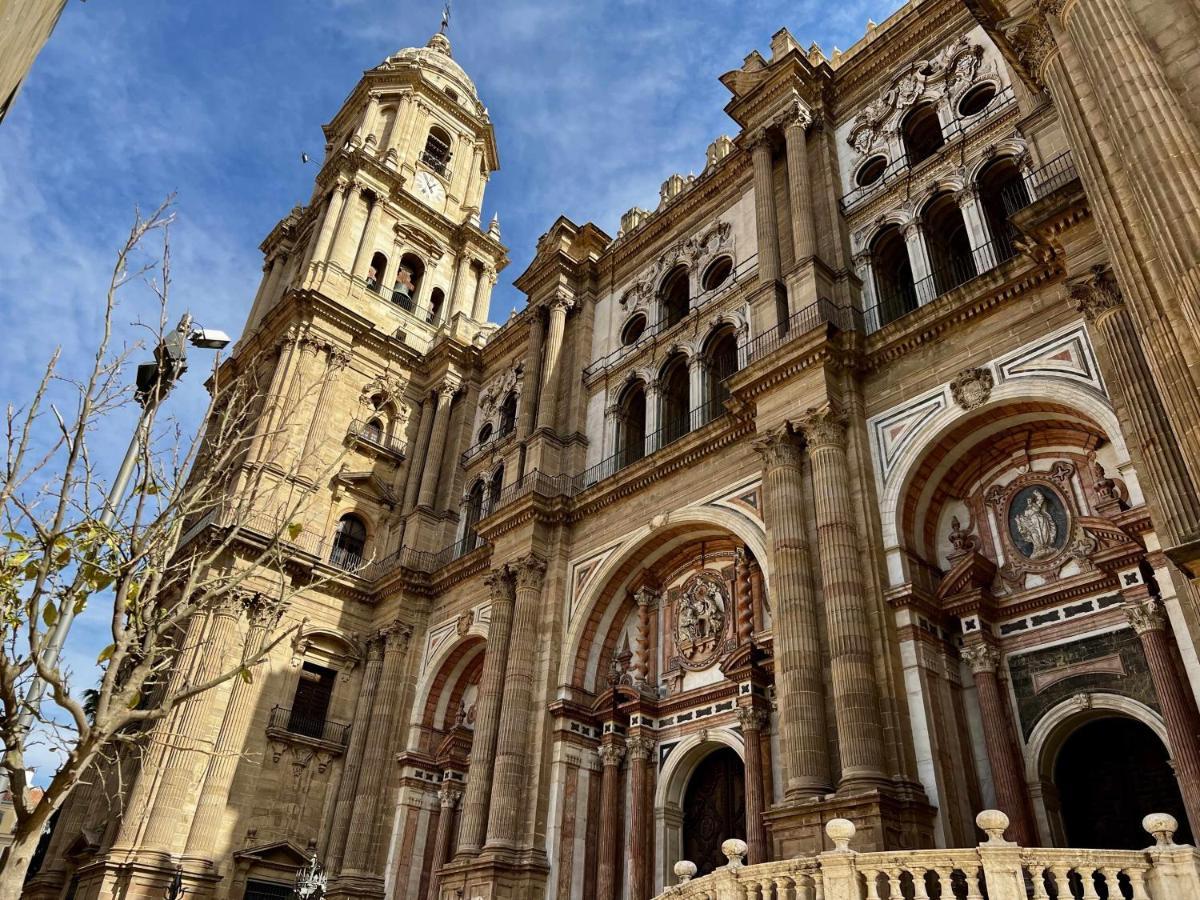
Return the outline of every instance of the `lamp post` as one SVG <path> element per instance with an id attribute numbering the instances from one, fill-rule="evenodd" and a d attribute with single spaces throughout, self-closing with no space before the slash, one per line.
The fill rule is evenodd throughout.
<path id="1" fill-rule="evenodd" d="M 309 864 L 297 871 L 294 891 L 299 900 L 323 900 L 327 884 L 327 876 L 315 853 L 311 857 Z"/>
<path id="2" fill-rule="evenodd" d="M 230 343 L 230 337 L 222 331 L 197 327 L 189 313 L 185 313 L 174 331 L 162 339 L 154 351 L 154 362 L 139 365 L 136 376 L 135 398 L 141 409 L 134 433 L 112 486 L 105 500 L 100 525 L 106 528 L 112 526 L 143 447 L 147 445 L 153 414 L 174 385 L 186 370 L 187 343 L 199 348 L 218 350 Z M 42 652 L 42 659 L 49 667 L 56 664 L 75 616 L 75 604 L 69 604 L 60 614 L 49 634 L 49 639 Z M 17 723 L 21 731 L 28 728 L 44 694 L 45 684 L 35 670 Z"/>

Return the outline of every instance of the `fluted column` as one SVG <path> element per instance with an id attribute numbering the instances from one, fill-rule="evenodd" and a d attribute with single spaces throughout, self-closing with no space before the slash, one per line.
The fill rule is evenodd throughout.
<path id="1" fill-rule="evenodd" d="M 276 344 L 277 356 L 270 383 L 266 392 L 254 426 L 254 433 L 248 448 L 246 459 L 251 464 L 262 462 L 263 449 L 274 429 L 276 417 L 283 402 L 285 392 L 294 369 L 294 362 L 298 354 L 299 339 L 294 330 L 290 329 Z"/>
<path id="2" fill-rule="evenodd" d="M 751 150 L 752 154 L 756 231 L 758 250 L 758 272 L 760 283 L 772 283 L 779 279 L 780 271 L 780 261 L 777 214 L 775 209 L 772 170 L 772 153 L 769 139 L 764 129 L 754 136 Z"/>
<path id="3" fill-rule="evenodd" d="M 653 844 L 650 802 L 651 769 L 655 752 L 655 742 L 650 738 L 635 734 L 627 740 L 627 749 L 630 761 L 630 794 L 632 807 L 627 814 L 630 829 L 632 852 L 629 859 L 629 900 L 649 900 L 653 893 L 650 877 L 651 872 L 649 862 L 653 857 Z"/>
<path id="4" fill-rule="evenodd" d="M 620 771 L 621 760 L 626 755 L 623 741 L 619 736 L 609 734 L 597 751 L 602 764 L 600 798 L 596 900 L 619 900 L 618 887 L 620 867 L 618 862 L 623 856 L 619 844 L 623 819 L 620 796 L 622 783 Z"/>
<path id="5" fill-rule="evenodd" d="M 191 822 L 184 854 L 189 857 L 210 858 L 229 799 L 229 794 L 240 758 L 240 752 L 248 723 L 254 712 L 254 698 L 259 689 L 257 685 L 242 678 L 234 678 L 226 708 L 206 771 L 199 784 L 197 810 Z M 257 596 L 249 601 L 250 629 L 245 643 L 244 658 L 251 658 L 260 652 L 265 640 L 282 613 L 281 605 Z"/>
<path id="6" fill-rule="evenodd" d="M 568 312 L 573 306 L 573 300 L 564 294 L 557 294 L 549 304 L 549 323 L 543 349 L 543 367 L 541 387 L 539 392 L 536 425 L 538 429 L 553 427 L 558 397 L 559 365 L 565 332 L 565 326 Z"/>
<path id="7" fill-rule="evenodd" d="M 504 569 L 497 569 L 485 577 L 491 596 L 490 624 L 476 707 L 476 719 L 458 843 L 458 854 L 474 854 L 483 846 L 487 830 L 489 801 L 492 794 L 493 768 L 513 616 L 514 593 L 511 575 Z"/>
<path id="8" fill-rule="evenodd" d="M 803 488 L 801 449 L 795 440 L 785 429 L 758 439 L 754 445 L 764 461 L 764 504 L 774 606 L 774 657 L 783 759 L 786 776 L 786 795 L 791 799 L 824 795 L 831 787 L 816 599 L 809 576 L 811 562 L 804 531 L 803 512 L 806 506 Z"/>
<path id="9" fill-rule="evenodd" d="M 815 254 L 815 235 L 813 221 L 812 189 L 809 168 L 807 141 L 807 130 L 812 121 L 811 112 L 801 104 L 797 102 L 789 114 L 784 130 L 795 257 L 797 263 L 803 262 Z"/>
<path id="10" fill-rule="evenodd" d="M 1177 777 L 1188 818 L 1194 831 L 1200 827 L 1200 741 L 1197 737 L 1200 728 L 1195 703 L 1182 682 L 1167 632 L 1166 615 L 1160 600 L 1152 596 L 1144 583 L 1121 591 L 1126 598 L 1125 613 L 1139 639 L 1146 658 L 1167 731 L 1172 766 Z"/>
<path id="11" fill-rule="evenodd" d="M 471 316 L 476 322 L 483 322 L 487 319 L 491 293 L 497 277 L 496 270 L 486 265 L 482 270 L 476 284 Z"/>
<path id="12" fill-rule="evenodd" d="M 431 869 L 427 894 L 427 900 L 439 900 L 440 878 L 440 870 L 450 859 L 453 848 L 453 836 L 457 809 L 463 793 L 455 783 L 446 781 L 441 785 L 439 792 L 440 812 L 431 861 Z"/>
<path id="13" fill-rule="evenodd" d="M 761 740 L 762 730 L 767 720 L 767 713 L 749 706 L 737 707 L 736 712 L 745 743 L 745 796 L 746 839 L 749 850 L 748 861 L 751 865 L 768 861 L 768 844 L 763 818 L 766 803 Z"/>
<path id="14" fill-rule="evenodd" d="M 351 182 L 344 180 L 338 180 L 329 198 L 312 253 L 311 260 L 316 263 L 321 263 L 327 260 L 334 233 L 341 218 L 347 196 L 352 188 Z"/>
<path id="15" fill-rule="evenodd" d="M 334 234 L 329 255 L 329 262 L 338 266 L 345 270 L 350 269 L 349 262 L 354 245 L 353 240 L 355 233 L 351 226 L 355 216 L 355 207 L 360 195 L 360 189 L 355 185 L 350 185 L 347 190 L 341 217 Z"/>
<path id="16" fill-rule="evenodd" d="M 997 673 L 999 654 L 991 645 L 982 642 L 963 648 L 962 657 L 971 669 L 980 711 L 987 755 L 995 789 L 998 808 L 1009 816 L 1011 823 L 1007 837 L 1022 846 L 1036 846 L 1037 834 L 1022 766 L 1010 717 L 1007 712 Z"/>
<path id="17" fill-rule="evenodd" d="M 450 409 L 453 398 L 459 387 L 457 383 L 448 381 L 439 386 L 429 444 L 425 456 L 424 469 L 421 480 L 417 506 L 432 507 L 435 500 L 439 478 L 444 465 L 443 456 L 450 423 Z"/>
<path id="18" fill-rule="evenodd" d="M 846 447 L 846 424 L 839 412 L 828 408 L 810 411 L 802 422 L 811 460 L 823 595 L 828 637 L 833 698 L 841 763 L 839 788 L 858 783 L 875 783 L 885 780 L 883 731 L 866 606 L 862 557 L 849 489 L 850 478 Z"/>
<path id="19" fill-rule="evenodd" d="M 348 834 L 342 871 L 378 875 L 378 837 L 380 804 L 392 767 L 390 748 L 396 731 L 395 722 L 403 686 L 403 678 L 411 630 L 409 626 L 397 623 L 383 630 L 384 654 L 376 700 L 371 711 L 369 732 L 364 750 L 355 807 Z"/>
<path id="20" fill-rule="evenodd" d="M 430 396 L 426 396 L 422 402 L 415 443 L 412 454 L 408 458 L 409 469 L 406 479 L 402 511 L 406 516 L 415 507 L 417 500 L 424 469 L 427 460 L 426 456 L 431 435 L 437 402 Z"/>
<path id="21" fill-rule="evenodd" d="M 371 202 L 364 229 L 361 236 L 352 270 L 354 277 L 362 279 L 367 278 L 369 264 L 373 254 L 374 237 L 383 208 L 384 203 L 381 198 L 375 197 Z M 376 272 L 377 282 L 381 285 L 385 285 L 383 280 L 385 272 Z"/>
<path id="22" fill-rule="evenodd" d="M 468 284 L 471 268 L 472 259 L 464 250 L 459 258 L 454 282 L 452 298 L 448 320 L 458 313 L 465 311 L 468 305 Z"/>
<path id="23" fill-rule="evenodd" d="M 330 395 L 336 381 L 336 375 L 349 364 L 351 357 L 349 352 L 339 347 L 329 346 L 326 351 L 326 366 L 322 378 L 312 417 L 311 417 L 299 463 L 302 471 L 311 476 L 319 473 L 321 462 L 318 450 L 323 446 L 327 436 L 330 423 L 333 418 L 330 414 Z"/>
<path id="24" fill-rule="evenodd" d="M 533 722 L 531 715 L 534 661 L 546 563 L 539 558 L 531 555 L 516 561 L 512 566 L 515 582 L 515 607 L 504 686 L 501 718 L 494 761 L 494 795 L 504 798 L 504 802 L 492 804 L 489 812 L 487 846 L 513 849 L 517 846 L 528 784 L 532 768 L 530 757 Z"/>

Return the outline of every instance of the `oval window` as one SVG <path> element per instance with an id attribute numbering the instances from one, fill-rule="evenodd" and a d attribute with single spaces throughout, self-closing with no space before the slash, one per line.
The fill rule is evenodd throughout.
<path id="1" fill-rule="evenodd" d="M 492 437 L 493 429 L 491 423 L 486 423 L 480 430 L 477 443 L 481 445 L 487 442 Z"/>
<path id="2" fill-rule="evenodd" d="M 986 83 L 977 86 L 968 91 L 960 101 L 958 107 L 959 115 L 969 117 L 977 115 L 984 111 L 988 105 L 995 97 L 997 92 L 994 84 Z"/>
<path id="3" fill-rule="evenodd" d="M 626 346 L 633 344 L 641 337 L 644 332 L 646 324 L 646 319 L 644 315 L 638 314 L 630 319 L 623 328 L 621 334 L 621 343 Z"/>
<path id="4" fill-rule="evenodd" d="M 702 284 L 703 290 L 712 290 L 720 286 L 729 278 L 733 268 L 733 260 L 727 256 L 723 256 L 712 263 L 704 273 Z"/>
<path id="5" fill-rule="evenodd" d="M 856 179 L 858 186 L 863 187 L 873 185 L 882 178 L 887 166 L 887 159 L 880 154 L 867 160 L 859 169 Z"/>

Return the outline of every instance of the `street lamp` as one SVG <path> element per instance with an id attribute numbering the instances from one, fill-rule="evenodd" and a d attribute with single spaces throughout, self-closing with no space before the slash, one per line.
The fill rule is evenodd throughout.
<path id="1" fill-rule="evenodd" d="M 154 362 L 139 365 L 136 374 L 135 398 L 142 408 L 130 443 L 112 486 L 106 498 L 100 524 L 107 528 L 113 524 L 142 448 L 147 445 L 152 414 L 186 370 L 186 352 L 188 342 L 199 348 L 220 350 L 230 342 L 230 337 L 222 331 L 197 326 L 189 313 L 185 313 L 174 331 L 162 338 L 154 351 Z M 60 614 L 43 649 L 43 659 L 48 666 L 56 665 L 75 615 L 75 605 L 70 603 Z M 18 722 L 18 728 L 23 729 L 29 726 L 45 690 L 44 682 L 38 677 L 35 669 Z"/>
<path id="2" fill-rule="evenodd" d="M 295 893 L 299 900 L 322 900 L 327 886 L 327 877 L 315 853 L 311 857 L 309 864 L 296 872 Z"/>

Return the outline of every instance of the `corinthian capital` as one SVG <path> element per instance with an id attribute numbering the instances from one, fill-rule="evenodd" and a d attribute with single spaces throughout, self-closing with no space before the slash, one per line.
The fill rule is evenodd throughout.
<path id="1" fill-rule="evenodd" d="M 769 720 L 768 714 L 763 711 L 750 707 L 738 707 L 735 712 L 740 725 L 743 732 L 754 731 L 761 731 Z"/>
<path id="2" fill-rule="evenodd" d="M 1164 610 L 1160 602 L 1156 598 L 1150 597 L 1143 600 L 1129 603 L 1125 605 L 1124 609 L 1127 619 L 1134 630 L 1139 635 L 1150 631 L 1166 629 L 1166 620 Z"/>
<path id="3" fill-rule="evenodd" d="M 444 809 L 452 809 L 457 806 L 462 794 L 461 790 L 457 785 L 452 782 L 443 782 L 438 792 L 441 807 Z"/>
<path id="4" fill-rule="evenodd" d="M 614 742 L 602 744 L 597 750 L 597 754 L 604 766 L 619 766 L 626 752 L 624 747 Z"/>
<path id="5" fill-rule="evenodd" d="M 386 652 L 402 652 L 407 649 L 412 633 L 412 627 L 406 623 L 396 621 L 380 630 Z"/>
<path id="6" fill-rule="evenodd" d="M 999 652 L 993 647 L 985 642 L 963 648 L 960 656 L 968 665 L 973 673 L 979 673 L 996 672 L 999 662 Z"/>
<path id="7" fill-rule="evenodd" d="M 546 562 L 533 554 L 521 558 L 510 564 L 510 568 L 515 578 L 518 589 L 540 589 L 543 583 L 546 570 Z"/>
<path id="8" fill-rule="evenodd" d="M 483 579 L 489 590 L 489 596 L 493 601 L 502 600 L 512 601 L 513 597 L 513 580 L 508 571 L 502 568 L 491 570 Z"/>
<path id="9" fill-rule="evenodd" d="M 811 409 L 799 420 L 795 424 L 803 434 L 809 447 L 815 449 L 826 447 L 844 447 L 846 443 L 846 417 L 838 408 L 831 404 Z"/>
<path id="10" fill-rule="evenodd" d="M 1109 313 L 1120 308 L 1124 301 L 1119 289 L 1110 271 L 1101 266 L 1095 266 L 1089 277 L 1067 284 L 1066 289 L 1067 299 L 1076 311 L 1082 313 L 1089 322 L 1099 322 Z"/>
<path id="11" fill-rule="evenodd" d="M 778 119 L 779 124 L 786 128 L 797 127 L 805 131 L 813 122 L 814 118 L 811 109 L 798 97 L 793 97 L 788 103 Z"/>
<path id="12" fill-rule="evenodd" d="M 638 759 L 647 760 L 652 758 L 656 746 L 655 741 L 649 738 L 640 736 L 634 736 L 627 740 L 628 753 L 632 759 Z"/>
<path id="13" fill-rule="evenodd" d="M 783 426 L 775 431 L 767 433 L 753 442 L 753 449 L 761 456 L 765 468 L 771 468 L 779 466 L 800 466 L 802 461 L 802 449 L 795 436 L 788 431 L 787 427 Z"/>

